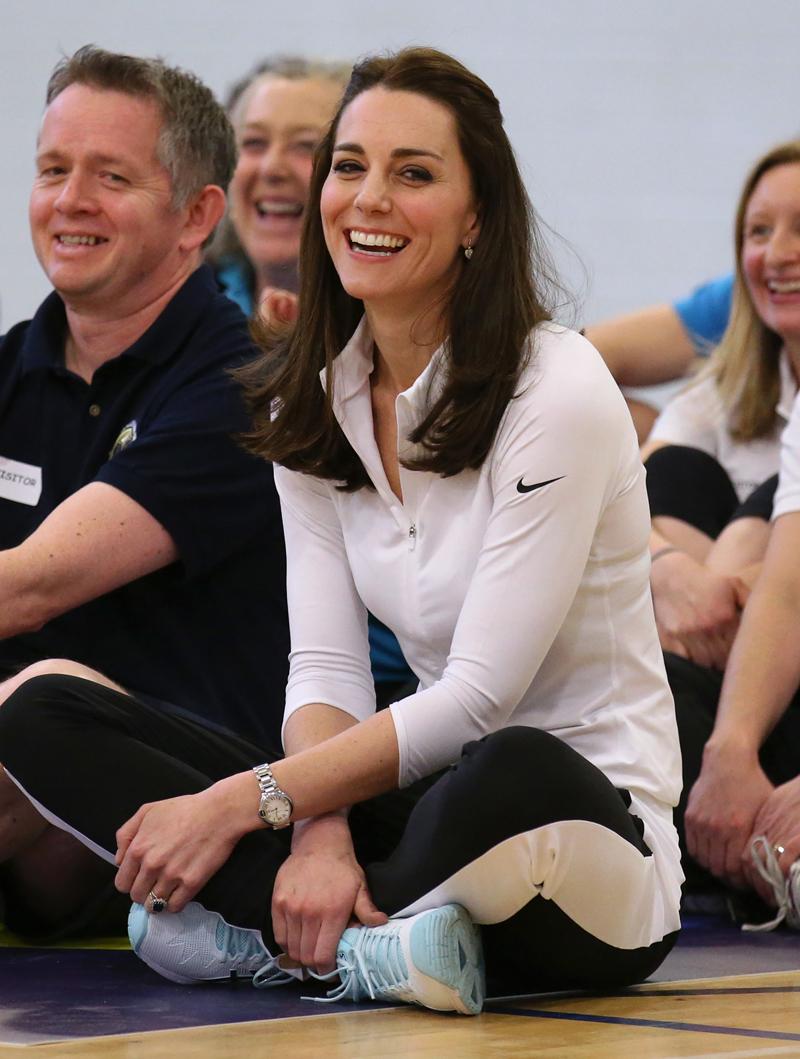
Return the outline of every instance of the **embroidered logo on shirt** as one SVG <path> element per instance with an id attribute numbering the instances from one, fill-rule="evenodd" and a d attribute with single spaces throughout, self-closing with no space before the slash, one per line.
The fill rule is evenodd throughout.
<path id="1" fill-rule="evenodd" d="M 564 476 L 560 476 L 555 478 L 528 485 L 523 484 L 524 480 L 522 477 L 517 484 L 517 491 L 522 494 L 528 493 L 534 491 L 554 482 L 563 479 Z"/>
<path id="2" fill-rule="evenodd" d="M 137 437 L 137 421 L 133 420 L 123 427 L 109 453 L 109 458 L 112 458 L 131 444 Z"/>

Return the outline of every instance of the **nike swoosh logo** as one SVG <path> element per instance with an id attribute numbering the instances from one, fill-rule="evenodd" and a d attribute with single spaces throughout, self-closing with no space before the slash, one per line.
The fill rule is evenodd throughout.
<path id="1" fill-rule="evenodd" d="M 517 491 L 522 494 L 528 493 L 534 491 L 561 479 L 566 476 L 560 476 L 555 478 L 528 485 L 523 484 L 525 479 L 521 478 L 517 484 Z"/>

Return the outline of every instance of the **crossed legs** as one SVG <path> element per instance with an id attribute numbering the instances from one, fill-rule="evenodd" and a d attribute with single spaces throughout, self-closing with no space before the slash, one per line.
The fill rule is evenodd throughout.
<path id="1" fill-rule="evenodd" d="M 72 921 L 87 902 L 110 887 L 114 872 L 72 836 L 48 823 L 8 776 L 0 765 L 0 890 L 3 894 L 7 924 L 23 933 L 34 934 L 51 931 L 61 923 Z M 64 659 L 48 659 L 33 664 L 0 684 L 0 706 L 24 683 L 33 677 L 51 674 L 68 674 L 121 690 L 113 681 L 86 666 Z"/>
<path id="2" fill-rule="evenodd" d="M 639 980 L 659 965 L 675 938 L 663 931 L 671 898 L 661 894 L 653 857 L 642 837 L 642 825 L 629 811 L 630 797 L 616 789 L 600 771 L 559 739 L 531 728 L 507 728 L 466 747 L 459 762 L 409 801 L 406 791 L 383 796 L 395 838 L 375 861 L 363 853 L 383 826 L 383 813 L 370 811 L 380 798 L 353 808 L 350 827 L 377 906 L 390 915 L 407 915 L 454 901 L 463 905 L 483 928 L 489 976 L 516 988 L 616 985 Z M 219 778 L 263 761 L 264 751 L 234 737 L 224 738 L 183 717 L 171 717 L 112 690 L 66 676 L 34 679 L 0 711 L 0 745 L 5 745 L 10 773 L 58 821 L 109 860 L 113 857 L 116 830 L 144 802 L 200 791 Z M 227 862 L 199 893 L 196 900 L 237 926 L 261 930 L 267 950 L 276 953 L 270 914 L 272 883 L 290 848 L 286 832 L 253 831 L 238 844 Z M 30 733 L 40 733 L 38 754 L 30 752 Z M 404 808 L 392 817 L 390 801 L 406 799 Z"/>

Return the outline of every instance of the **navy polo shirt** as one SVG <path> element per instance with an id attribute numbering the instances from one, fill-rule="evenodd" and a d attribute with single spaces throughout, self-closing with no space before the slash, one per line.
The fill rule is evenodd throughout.
<path id="1" fill-rule="evenodd" d="M 89 482 L 100 481 L 120 489 L 152 514 L 170 534 L 180 560 L 54 619 L 37 632 L 0 641 L 0 672 L 44 657 L 66 657 L 88 664 L 130 689 L 175 704 L 259 742 L 276 743 L 283 710 L 289 645 L 285 595 L 285 561 L 280 513 L 270 465 L 244 452 L 234 438 L 249 427 L 239 388 L 228 373 L 255 355 L 243 312 L 219 291 L 210 268 L 202 266 L 190 277 L 153 324 L 131 347 L 98 368 L 90 385 L 64 368 L 65 310 L 59 295 L 51 293 L 31 321 L 14 326 L 0 341 L 0 471 L 22 464 L 42 469 L 39 503 L 21 502 L 6 485 L 0 498 L 0 550 L 22 543 L 63 500 Z"/>

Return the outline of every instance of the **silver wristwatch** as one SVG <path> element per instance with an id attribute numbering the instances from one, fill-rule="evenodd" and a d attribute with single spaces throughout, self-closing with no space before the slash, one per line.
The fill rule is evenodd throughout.
<path id="1" fill-rule="evenodd" d="M 279 787 L 274 778 L 269 764 L 267 763 L 252 768 L 258 781 L 261 793 L 258 813 L 264 823 L 274 829 L 280 829 L 289 826 L 293 810 L 293 803 L 291 798 Z"/>

